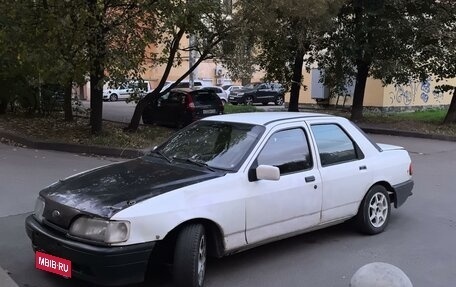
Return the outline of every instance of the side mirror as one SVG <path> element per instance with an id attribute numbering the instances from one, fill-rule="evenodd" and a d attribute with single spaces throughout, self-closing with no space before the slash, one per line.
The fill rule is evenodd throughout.
<path id="1" fill-rule="evenodd" d="M 278 167 L 267 165 L 259 165 L 256 169 L 256 178 L 259 180 L 271 180 L 278 181 L 280 178 L 280 170 Z"/>

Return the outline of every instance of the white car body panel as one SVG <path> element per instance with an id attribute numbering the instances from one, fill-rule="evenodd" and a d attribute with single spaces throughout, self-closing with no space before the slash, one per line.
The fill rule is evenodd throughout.
<path id="1" fill-rule="evenodd" d="M 360 204 L 369 188 L 377 182 L 386 182 L 391 185 L 399 184 L 412 178 L 408 173 L 410 158 L 407 152 L 400 147 L 381 145 L 384 151 L 380 151 L 355 127 L 342 118 L 318 116 L 310 119 L 292 118 L 283 123 L 264 112 L 256 114 L 215 116 L 204 120 L 216 120 L 245 122 L 257 124 L 268 122 L 266 131 L 237 173 L 228 173 L 224 176 L 175 190 L 136 204 L 117 213 L 110 219 L 115 220 L 127 220 L 131 222 L 131 231 L 129 240 L 115 245 L 127 245 L 164 239 L 168 233 L 181 224 L 192 219 L 203 219 L 213 221 L 223 233 L 225 254 L 260 244 L 276 238 L 281 238 L 326 226 L 342 221 L 356 215 Z M 247 172 L 267 140 L 274 132 L 293 127 L 301 127 L 307 134 L 314 164 L 312 169 L 281 176 L 278 181 L 264 180 L 249 182 Z M 320 164 L 318 152 L 310 127 L 314 124 L 335 123 L 343 127 L 360 147 L 364 155 L 363 159 L 324 167 Z M 316 181 L 305 183 L 306 176 L 314 176 Z M 274 113 L 278 117 L 294 115 L 289 113 Z M 366 165 L 366 169 L 359 168 Z"/>

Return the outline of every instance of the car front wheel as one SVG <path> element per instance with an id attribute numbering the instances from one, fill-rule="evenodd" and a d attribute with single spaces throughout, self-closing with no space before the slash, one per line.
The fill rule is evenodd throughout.
<path id="1" fill-rule="evenodd" d="M 276 101 L 275 99 L 275 104 L 278 105 L 283 105 L 284 101 L 284 100 L 283 96 L 277 96 Z"/>
<path id="2" fill-rule="evenodd" d="M 383 232 L 388 224 L 389 220 L 391 207 L 390 206 L 390 199 L 387 191 L 385 187 L 378 185 L 374 185 L 368 192 L 362 202 L 357 215 L 357 223 L 359 227 L 361 232 L 371 235 L 376 234 Z"/>
<path id="3" fill-rule="evenodd" d="M 180 232 L 177 238 L 174 254 L 173 275 L 175 286 L 180 287 L 203 287 L 206 269 L 207 249 L 207 239 L 204 226 L 200 224 L 192 224 L 184 227 Z"/>
<path id="4" fill-rule="evenodd" d="M 111 100 L 109 101 L 117 101 L 118 100 L 118 96 L 115 94 L 111 94 L 109 99 Z"/>

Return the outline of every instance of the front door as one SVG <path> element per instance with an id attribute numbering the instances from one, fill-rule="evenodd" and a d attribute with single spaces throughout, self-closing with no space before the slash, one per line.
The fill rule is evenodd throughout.
<path id="1" fill-rule="evenodd" d="M 313 160 L 314 156 L 309 144 L 308 133 L 304 125 L 295 125 L 289 126 L 280 126 L 272 132 L 250 168 L 251 172 L 259 165 L 270 165 L 279 167 L 281 176 L 278 181 L 258 180 L 250 182 L 247 191 L 249 195 L 246 201 L 246 237 L 248 244 L 254 243 L 298 232 L 320 223 L 320 218 L 322 195 L 322 190 L 320 174 Z"/>

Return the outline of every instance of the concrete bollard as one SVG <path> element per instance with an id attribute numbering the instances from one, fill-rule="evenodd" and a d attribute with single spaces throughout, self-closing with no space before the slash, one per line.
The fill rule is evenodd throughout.
<path id="1" fill-rule="evenodd" d="M 350 287 L 413 287 L 413 286 L 410 280 L 407 276 L 402 270 L 395 266 L 387 263 L 379 262 L 373 262 L 375 263 L 370 263 L 363 266 L 357 270 L 351 279 L 350 283 Z"/>

